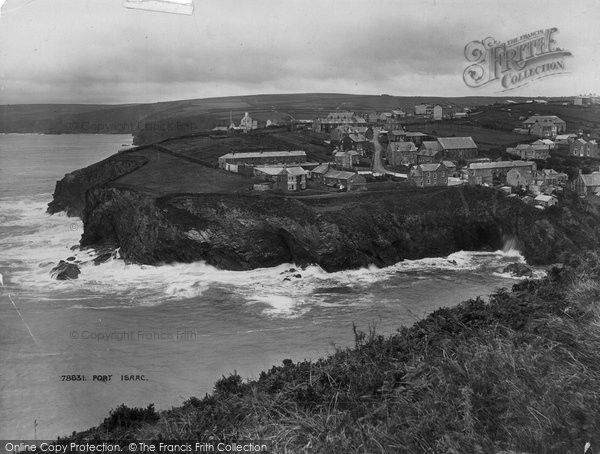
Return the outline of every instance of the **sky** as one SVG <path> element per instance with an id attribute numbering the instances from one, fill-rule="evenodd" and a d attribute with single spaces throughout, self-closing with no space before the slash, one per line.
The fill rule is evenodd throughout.
<path id="1" fill-rule="evenodd" d="M 0 104 L 39 103 L 132 103 L 269 93 L 322 93 L 386 94 L 402 96 L 570 96 L 586 93 L 600 93 L 600 0 L 531 0 L 525 1 L 501 0 L 195 0 L 192 16 L 125 8 L 122 0 L 5 0 L 0 19 Z M 567 73 L 534 81 L 521 88 L 502 93 L 501 84 L 493 83 L 477 88 L 468 87 L 463 80 L 463 72 L 469 64 L 464 55 L 464 47 L 471 41 L 492 37 L 502 42 L 537 30 L 558 27 L 557 45 L 573 54 L 565 59 Z"/>

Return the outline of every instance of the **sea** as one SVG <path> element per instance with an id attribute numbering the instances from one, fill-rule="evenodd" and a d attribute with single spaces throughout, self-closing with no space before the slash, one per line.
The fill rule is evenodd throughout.
<path id="1" fill-rule="evenodd" d="M 191 396 L 201 397 L 212 391 L 215 381 L 234 372 L 249 380 L 285 360 L 315 360 L 354 343 L 353 328 L 388 335 L 419 320 L 437 308 L 480 296 L 487 298 L 496 288 L 510 288 L 517 280 L 501 272 L 506 265 L 524 259 L 509 243 L 497 252 L 457 252 L 449 256 L 406 261 L 384 268 L 374 267 L 329 273 L 314 265 L 301 270 L 294 263 L 249 271 L 222 271 L 202 262 L 159 266 L 127 264 L 117 257 L 103 264 L 93 265 L 94 252 L 77 248 L 83 227 L 81 220 L 61 214 L 45 214 L 56 182 L 69 172 L 108 157 L 133 141 L 129 135 L 32 135 L 0 134 L 0 413 L 0 439 L 53 439 L 98 425 L 119 404 L 138 407 L 154 404 L 158 410 L 180 405 Z M 57 262 L 72 257 L 83 262 L 78 280 L 54 281 L 50 272 Z"/>

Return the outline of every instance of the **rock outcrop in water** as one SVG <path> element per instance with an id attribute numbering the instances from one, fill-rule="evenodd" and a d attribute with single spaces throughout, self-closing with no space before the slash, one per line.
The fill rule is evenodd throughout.
<path id="1" fill-rule="evenodd" d="M 512 263 L 504 268 L 503 271 L 505 273 L 509 273 L 516 277 L 533 277 L 533 272 L 531 268 L 521 263 Z"/>
<path id="2" fill-rule="evenodd" d="M 70 263 L 66 261 L 61 260 L 56 267 L 51 270 L 51 276 L 57 280 L 68 280 L 77 279 L 80 273 L 79 267 L 74 263 Z"/>

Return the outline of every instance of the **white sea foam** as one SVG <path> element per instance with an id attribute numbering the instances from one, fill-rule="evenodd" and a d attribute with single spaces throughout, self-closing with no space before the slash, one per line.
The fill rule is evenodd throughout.
<path id="1" fill-rule="evenodd" d="M 4 278 L 26 289 L 62 292 L 56 299 L 69 299 L 65 292 L 73 291 L 80 300 L 85 291 L 86 298 L 93 298 L 99 295 L 114 295 L 124 306 L 155 305 L 170 301 L 199 297 L 212 286 L 231 289 L 251 304 L 259 303 L 267 307 L 262 312 L 270 316 L 294 317 L 305 312 L 309 299 L 318 300 L 320 295 L 314 291 L 323 288 L 343 288 L 345 292 L 361 291 L 374 284 L 380 284 L 399 274 L 413 275 L 418 272 L 442 271 L 446 272 L 476 270 L 495 261 L 525 261 L 516 249 L 491 252 L 457 252 L 445 257 L 406 260 L 391 266 L 380 268 L 373 265 L 365 268 L 327 273 L 319 265 L 300 268 L 293 264 L 284 264 L 274 267 L 243 271 L 220 270 L 203 262 L 155 266 L 128 264 L 118 258 L 112 258 L 99 265 L 93 265 L 94 252 L 90 250 L 70 250 L 71 246 L 78 243 L 82 230 L 80 219 L 70 218 L 61 213 L 50 216 L 45 214 L 47 202 L 34 199 L 22 199 L 15 201 L 0 200 L 0 212 L 9 219 L 3 226 L 8 227 L 11 232 L 0 237 L 0 247 L 2 251 L 2 263 L 9 263 L 11 268 Z M 78 279 L 70 281 L 57 281 L 51 277 L 50 272 L 57 262 L 72 256 L 79 264 L 81 271 Z"/>

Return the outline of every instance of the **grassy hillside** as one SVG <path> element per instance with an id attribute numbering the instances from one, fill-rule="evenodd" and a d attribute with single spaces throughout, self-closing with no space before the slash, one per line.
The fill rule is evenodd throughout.
<path id="1" fill-rule="evenodd" d="M 410 327 L 403 327 L 390 337 L 355 331 L 355 348 L 338 349 L 334 354 L 315 362 L 287 360 L 247 382 L 235 373 L 216 382 L 213 394 L 187 400 L 183 406 L 158 413 L 153 407 L 132 409 L 122 406 L 114 410 L 98 427 L 72 435 L 65 441 L 104 440 L 264 440 L 277 452 L 313 452 L 336 453 L 361 452 L 427 452 L 450 453 L 477 452 L 582 452 L 589 441 L 594 453 L 600 443 L 600 331 L 599 327 L 600 253 L 590 252 L 552 269 L 543 280 L 517 283 L 510 291 L 499 289 L 489 300 L 473 299 L 452 308 L 442 308 Z"/>
<path id="2" fill-rule="evenodd" d="M 600 106 L 597 105 L 593 107 L 587 108 L 571 105 L 562 105 L 562 103 L 536 104 L 520 103 L 522 104 L 508 105 L 487 106 L 475 111 L 470 119 L 470 123 L 483 127 L 510 131 L 517 127 L 521 127 L 523 121 L 521 117 L 527 118 L 532 115 L 555 115 L 564 120 L 567 124 L 567 131 L 576 131 L 580 129 L 600 132 Z"/>
<path id="3" fill-rule="evenodd" d="M 413 111 L 414 105 L 421 103 L 451 103 L 474 106 L 490 104 L 507 98 L 483 97 L 445 98 L 441 97 L 409 97 L 312 93 L 307 94 L 256 95 L 198 99 L 145 104 L 103 105 L 52 104 L 38 105 L 0 105 L 0 132 L 37 133 L 133 133 L 144 127 L 146 136 L 138 143 L 149 143 L 165 137 L 187 134 L 196 131 L 209 129 L 218 124 L 228 124 L 231 114 L 238 122 L 246 110 L 252 112 L 252 116 L 260 120 L 272 119 L 285 120 L 292 116 L 298 119 L 308 119 L 337 108 L 362 111 L 398 108 Z M 166 136 L 164 131 L 173 131 Z"/>

